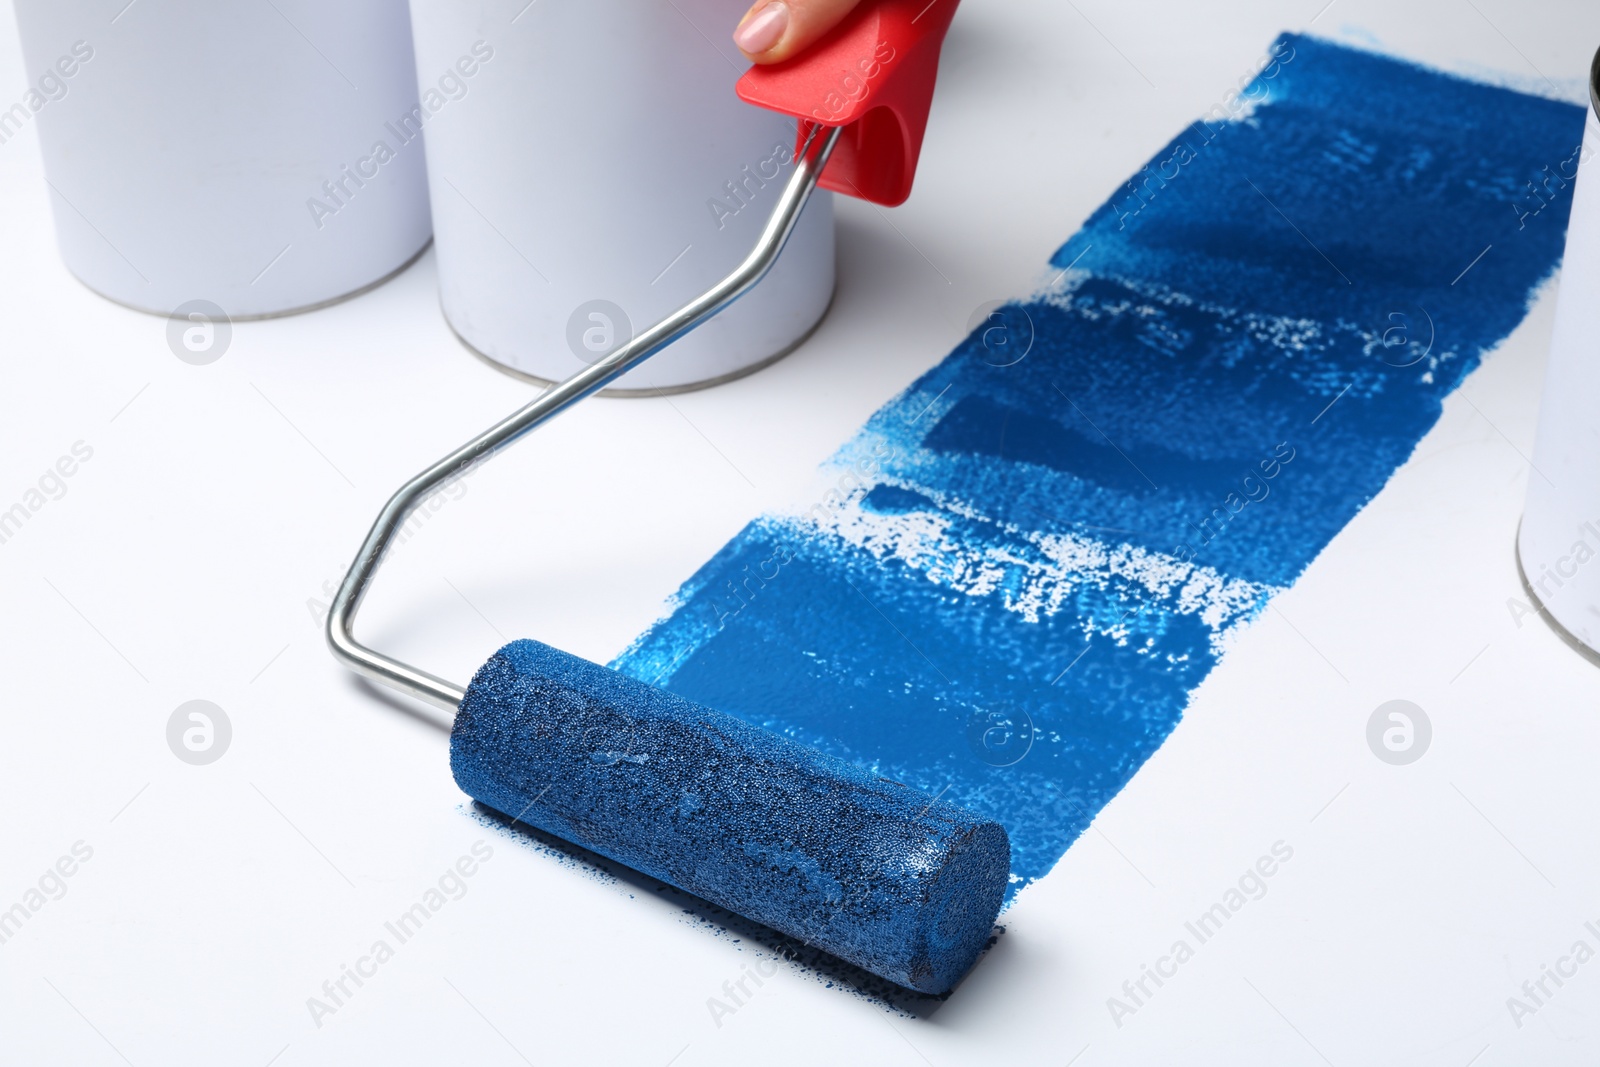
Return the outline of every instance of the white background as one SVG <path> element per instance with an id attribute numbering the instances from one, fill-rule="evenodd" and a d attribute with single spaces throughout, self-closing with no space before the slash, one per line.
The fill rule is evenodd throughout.
<path id="1" fill-rule="evenodd" d="M 315 314 L 237 326 L 228 355 L 207 368 L 174 359 L 161 320 L 109 305 L 67 276 L 56 255 L 34 131 L 0 146 L 0 507 L 8 507 L 80 439 L 95 455 L 1 552 L 0 908 L 12 904 L 79 839 L 94 856 L 0 953 L 0 1059 L 14 1064 L 611 1063 L 958 1063 L 1579 1064 L 1600 1053 L 1600 962 L 1590 962 L 1519 1029 L 1505 1002 L 1599 920 L 1600 675 L 1535 618 L 1516 626 L 1506 601 L 1521 595 L 1512 558 L 1555 294 L 1469 380 L 1407 464 L 1204 684 L 1180 728 L 1056 868 L 1003 917 L 1008 933 L 953 998 L 927 1020 L 894 1013 L 786 965 L 719 1027 L 706 1006 L 755 954 L 686 920 L 666 901 L 605 881 L 486 830 L 461 812 L 443 733 L 357 686 L 326 652 L 307 604 L 340 574 L 379 506 L 402 480 L 532 395 L 466 354 L 438 315 L 432 254 L 380 290 Z M 461 681 L 505 638 L 534 636 L 604 662 L 652 621 L 675 586 L 762 508 L 805 498 L 814 468 L 879 405 L 951 349 L 985 300 L 1029 292 L 1053 249 L 1153 150 L 1230 91 L 1280 29 L 1305 29 L 1576 102 L 1600 26 L 1593 4 L 1467 0 L 1185 4 L 1072 0 L 968 0 L 952 32 L 916 196 L 894 213 L 841 201 L 839 298 L 829 320 L 801 351 L 751 379 L 671 400 L 592 401 L 489 466 L 390 561 L 362 622 L 372 643 Z M 480 838 L 495 849 L 462 900 L 450 904 L 318 1030 L 305 1005 Z M 1295 853 L 1255 900 L 1118 1029 L 1105 1005 L 1279 839 Z M 1433 718 L 1433 747 L 1416 765 L 1385 766 L 1366 747 L 1367 716 L 1393 698 L 1415 700 Z M 168 751 L 164 726 L 177 705 L 199 697 L 227 709 L 235 738 L 220 763 L 191 768 Z M 27 84 L 8 4 L 0 4 L 0 102 L 20 98 Z"/>

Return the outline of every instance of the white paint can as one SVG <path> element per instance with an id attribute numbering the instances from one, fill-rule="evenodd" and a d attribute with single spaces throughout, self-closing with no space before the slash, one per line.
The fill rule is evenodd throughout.
<path id="1" fill-rule="evenodd" d="M 398 0 L 266 0 L 252 4 L 209 0 L 14 0 L 31 87 L 19 106 L 0 114 L 0 136 L 15 136 L 28 124 L 38 129 L 62 255 L 69 269 L 90 288 L 119 303 L 163 315 L 196 302 L 212 303 L 236 320 L 317 307 L 370 287 L 403 267 L 424 248 L 430 236 L 425 159 L 419 139 L 396 136 L 418 102 L 408 16 Z"/>
<path id="2" fill-rule="evenodd" d="M 467 347 L 503 370 L 539 381 L 561 381 L 705 291 L 736 267 L 754 245 L 792 168 L 793 120 L 745 104 L 735 96 L 734 83 L 748 66 L 728 38 L 748 0 L 411 0 L 422 102 L 436 104 L 426 135 L 443 312 Z M 785 354 L 807 337 L 828 309 L 835 281 L 832 194 L 816 193 L 771 274 L 739 302 L 622 378 L 612 393 L 645 395 L 715 383 L 750 372 Z"/>
<path id="3" fill-rule="evenodd" d="M 1518 553 L 1525 584 L 1548 619 L 1588 651 L 1600 653 L 1600 177 L 1593 164 L 1600 152 L 1600 59 L 1598 52 L 1591 71 L 1592 107 L 1588 117 L 1573 198 L 1555 322 L 1526 506 L 1518 537 Z"/>

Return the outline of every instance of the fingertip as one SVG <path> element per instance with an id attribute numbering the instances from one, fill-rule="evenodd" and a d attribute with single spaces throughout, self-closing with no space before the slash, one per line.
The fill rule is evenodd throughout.
<path id="1" fill-rule="evenodd" d="M 781 0 L 772 0 L 758 4 L 749 11 L 734 32 L 734 43 L 749 60 L 756 63 L 770 63 L 780 61 L 781 45 L 790 28 L 792 22 L 788 5 Z"/>

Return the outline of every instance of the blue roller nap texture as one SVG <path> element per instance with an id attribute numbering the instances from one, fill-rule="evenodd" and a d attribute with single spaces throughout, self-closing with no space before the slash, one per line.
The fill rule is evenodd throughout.
<path id="1" fill-rule="evenodd" d="M 968 970 L 988 940 L 1007 885 L 1010 859 L 1007 835 L 999 824 L 762 729 L 539 643 L 519 640 L 499 651 L 475 676 L 456 718 L 451 747 L 452 770 L 460 787 L 478 802 L 795 937 L 901 985 L 927 993 L 944 993 Z"/>

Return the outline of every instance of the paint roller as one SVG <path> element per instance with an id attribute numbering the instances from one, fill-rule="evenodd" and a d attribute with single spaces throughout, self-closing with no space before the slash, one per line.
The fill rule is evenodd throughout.
<path id="1" fill-rule="evenodd" d="M 798 118 L 794 169 L 757 244 L 742 263 L 716 286 L 410 480 L 385 506 L 347 574 L 329 613 L 327 636 L 335 657 L 364 676 L 454 713 L 450 767 L 461 790 L 489 808 L 666 882 L 906 987 L 930 994 L 945 993 L 966 973 L 988 942 L 1009 875 L 1009 841 L 1001 825 L 860 767 L 532 640 L 515 641 L 495 653 L 465 689 L 361 645 L 353 635 L 354 615 L 390 544 L 417 506 L 444 486 L 706 321 L 755 285 L 771 267 L 816 186 L 892 206 L 909 195 L 931 102 L 939 52 L 958 0 L 880 0 L 864 4 L 823 42 L 792 62 L 749 70 L 736 86 L 743 100 Z"/>

